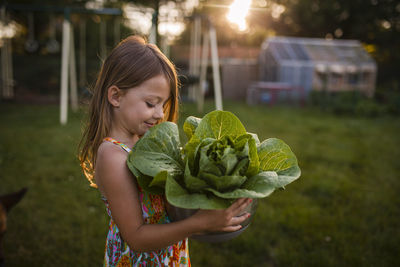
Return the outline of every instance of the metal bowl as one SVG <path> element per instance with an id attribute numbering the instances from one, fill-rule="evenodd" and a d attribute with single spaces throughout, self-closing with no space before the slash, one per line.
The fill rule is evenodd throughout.
<path id="1" fill-rule="evenodd" d="M 244 213 L 250 213 L 250 217 L 241 223 L 242 228 L 236 231 L 232 232 L 212 232 L 199 235 L 194 235 L 189 238 L 199 241 L 211 243 L 227 241 L 238 236 L 247 229 L 256 211 L 258 203 L 257 204 L 257 199 L 253 199 L 253 200 L 245 209 Z M 177 221 L 185 219 L 189 217 L 195 213 L 198 209 L 186 209 L 177 207 L 170 204 L 166 201 L 166 207 L 168 215 L 171 221 Z"/>

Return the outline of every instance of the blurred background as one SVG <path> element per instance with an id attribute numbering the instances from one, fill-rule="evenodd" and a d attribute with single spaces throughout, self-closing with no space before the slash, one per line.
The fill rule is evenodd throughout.
<path id="1" fill-rule="evenodd" d="M 180 129 L 187 115 L 201 116 L 214 109 L 229 110 L 238 116 L 248 131 L 257 133 L 261 140 L 274 136 L 285 141 L 297 155 L 302 176 L 283 191 L 279 191 L 260 201 L 258 210 L 250 228 L 233 240 L 219 245 L 190 241 L 193 266 L 395 266 L 399 264 L 400 241 L 400 163 L 400 118 L 400 3 L 390 0 L 345 1 L 341 0 L 264 0 L 188 1 L 56 0 L 14 0 L 1 2 L 0 17 L 1 82 L 0 109 L 0 196 L 28 186 L 27 195 L 8 214 L 7 231 L 1 240 L 6 266 L 93 266 L 102 264 L 108 221 L 104 206 L 97 191 L 89 186 L 80 169 L 77 158 L 77 149 L 86 115 L 86 103 L 102 61 L 118 42 L 129 35 L 137 34 L 158 45 L 177 67 L 181 85 Z"/>

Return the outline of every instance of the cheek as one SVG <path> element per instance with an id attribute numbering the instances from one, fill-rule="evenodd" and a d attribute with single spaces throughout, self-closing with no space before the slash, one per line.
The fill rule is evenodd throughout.
<path id="1" fill-rule="evenodd" d="M 152 110 L 149 108 L 148 108 L 146 104 L 142 105 L 141 103 L 140 105 L 136 105 L 135 107 L 131 109 L 130 114 L 131 118 L 135 118 L 141 120 L 145 120 L 152 116 Z"/>

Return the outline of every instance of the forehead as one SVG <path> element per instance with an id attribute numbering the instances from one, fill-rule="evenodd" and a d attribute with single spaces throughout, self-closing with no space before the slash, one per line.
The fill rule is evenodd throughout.
<path id="1" fill-rule="evenodd" d="M 169 82 L 165 77 L 165 76 L 160 74 L 143 82 L 143 83 L 133 88 L 135 90 L 130 90 L 142 96 L 152 96 L 161 98 L 165 99 L 169 97 L 171 93 L 170 83 Z"/>

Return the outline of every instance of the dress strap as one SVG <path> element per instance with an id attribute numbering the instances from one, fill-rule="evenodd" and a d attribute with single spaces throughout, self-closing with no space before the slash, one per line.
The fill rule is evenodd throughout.
<path id="1" fill-rule="evenodd" d="M 131 149 L 126 145 L 125 144 L 118 141 L 110 137 L 107 137 L 103 139 L 103 141 L 107 141 L 112 143 L 118 145 L 127 152 L 130 153 L 131 151 Z"/>

